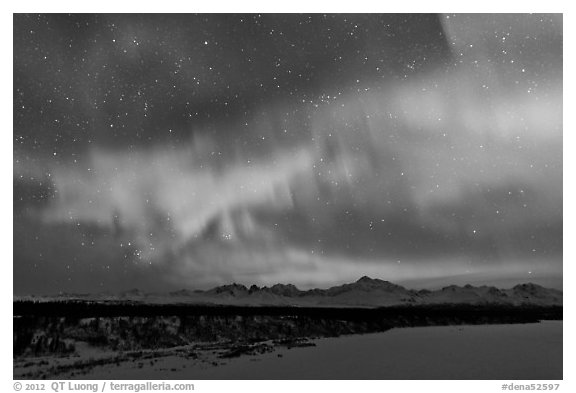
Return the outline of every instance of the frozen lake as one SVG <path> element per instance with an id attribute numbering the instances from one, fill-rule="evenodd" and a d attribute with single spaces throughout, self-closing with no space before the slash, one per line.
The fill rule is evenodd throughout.
<path id="1" fill-rule="evenodd" d="M 153 379 L 341 379 L 562 379 L 562 321 L 546 321 L 541 323 L 525 324 L 426 327 L 395 329 L 382 333 L 326 338 L 316 340 L 317 347 L 281 349 L 258 356 L 245 356 L 220 362 L 219 366 L 199 366 L 175 356 L 163 358 L 152 366 L 137 368 L 124 363 L 121 367 L 106 366 L 93 369 L 85 378 Z"/>

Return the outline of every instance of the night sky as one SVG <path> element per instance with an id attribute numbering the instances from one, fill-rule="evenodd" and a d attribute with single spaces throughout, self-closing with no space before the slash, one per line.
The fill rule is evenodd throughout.
<path id="1" fill-rule="evenodd" d="M 530 281 L 558 287 L 562 285 L 562 15 L 377 15 L 306 15 L 284 14 L 244 15 L 14 15 L 14 200 L 14 294 L 114 291 L 136 288 L 153 291 L 208 287 L 231 282 L 264 285 L 291 282 L 303 288 L 336 284 L 368 275 L 415 287 L 435 287 L 448 284 L 481 283 L 501 286 Z"/>

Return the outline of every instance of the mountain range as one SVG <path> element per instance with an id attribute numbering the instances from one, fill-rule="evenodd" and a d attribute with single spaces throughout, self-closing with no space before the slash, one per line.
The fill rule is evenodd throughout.
<path id="1" fill-rule="evenodd" d="M 555 306 L 562 305 L 563 291 L 547 288 L 531 283 L 520 284 L 508 289 L 500 289 L 493 286 L 476 286 L 468 285 L 462 286 L 450 285 L 437 290 L 414 290 L 383 280 L 364 276 L 355 282 L 323 289 L 301 290 L 291 284 L 276 284 L 270 287 L 247 286 L 235 283 L 216 287 L 209 290 L 191 290 L 187 289 L 166 293 L 146 293 L 136 289 L 114 294 L 75 294 L 63 293 L 56 296 L 18 296 L 13 300 L 52 301 L 81 300 L 89 301 L 116 302 L 126 301 L 153 304 L 189 304 L 255 306 L 345 307 L 375 307 L 405 305 L 468 304 L 475 305 L 489 304 Z"/>

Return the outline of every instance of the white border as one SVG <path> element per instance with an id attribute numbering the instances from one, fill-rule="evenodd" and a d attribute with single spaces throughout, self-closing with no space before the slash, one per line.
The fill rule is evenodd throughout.
<path id="1" fill-rule="evenodd" d="M 264 0 L 254 1 L 206 2 L 157 2 L 101 0 L 97 2 L 82 2 L 77 0 L 55 1 L 32 1 L 2 3 L 2 18 L 1 22 L 3 53 L 12 55 L 12 12 L 100 12 L 141 13 L 156 12 L 160 13 L 181 12 L 324 12 L 388 12 L 532 12 L 564 12 L 565 70 L 574 70 L 574 15 L 568 1 L 524 1 L 520 2 L 487 0 L 474 4 L 460 0 L 387 2 L 383 1 L 355 1 L 344 4 L 334 1 L 293 0 L 284 4 Z M 300 389 L 304 391 L 326 389 L 337 392 L 348 392 L 359 389 L 385 389 L 395 392 L 425 391 L 460 392 L 492 392 L 501 391 L 501 385 L 513 381 L 283 381 L 195 381 L 197 391 L 274 391 L 291 392 Z M 573 110 L 565 111 L 564 129 L 564 165 L 564 235 L 566 247 L 564 251 L 564 291 L 564 332 L 572 332 L 574 325 L 574 292 L 572 288 L 575 255 L 572 238 L 571 224 L 574 218 L 574 209 L 571 204 L 574 187 L 573 177 L 575 162 L 571 150 L 574 146 L 574 119 Z M 6 258 L 0 276 L 2 292 L 2 322 L 0 326 L 3 343 L 1 381 L 2 391 L 13 392 L 11 347 L 12 327 L 12 289 L 13 221 L 12 192 L 2 192 L 2 247 L 10 258 Z M 2 179 L 12 189 L 13 148 L 12 127 L 12 104 L 13 62 L 10 56 L 5 56 L 2 66 L 2 119 L 7 128 L 1 135 L 1 166 Z M 564 334 L 564 379 L 561 383 L 560 391 L 575 391 L 576 385 L 574 376 L 574 334 Z M 564 108 L 574 108 L 574 74 L 567 71 L 564 75 Z"/>

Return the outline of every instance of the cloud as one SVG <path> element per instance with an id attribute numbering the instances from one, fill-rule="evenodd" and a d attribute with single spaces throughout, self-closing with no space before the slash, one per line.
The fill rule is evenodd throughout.
<path id="1" fill-rule="evenodd" d="M 511 285 L 528 280 L 544 280 L 555 286 L 561 285 L 558 280 L 550 279 L 561 273 L 561 266 L 548 264 L 537 258 L 522 259 L 508 259 L 504 265 L 494 264 L 489 265 L 475 264 L 469 259 L 461 256 L 445 258 L 429 258 L 428 263 L 415 265 L 408 260 L 359 257 L 353 262 L 346 256 L 327 256 L 289 246 L 281 247 L 242 247 L 210 243 L 195 247 L 193 252 L 185 253 L 185 262 L 177 265 L 175 269 L 169 272 L 166 279 L 174 288 L 190 286 L 190 282 L 196 287 L 209 288 L 214 286 L 235 282 L 247 285 L 272 285 L 276 283 L 294 283 L 302 288 L 327 287 L 335 284 L 355 281 L 362 275 L 381 278 L 417 288 L 430 287 L 438 288 L 444 285 L 473 283 L 480 284 L 492 283 L 499 280 L 506 281 L 506 285 Z"/>

